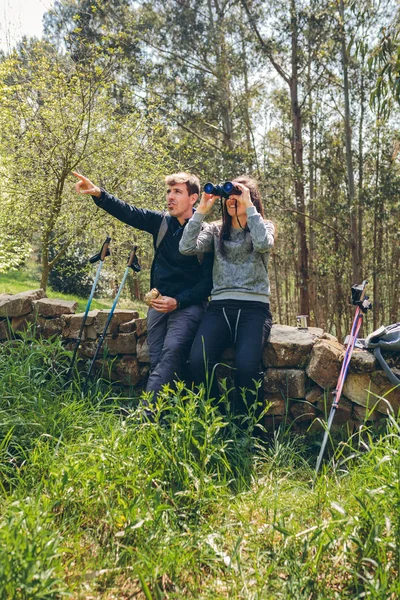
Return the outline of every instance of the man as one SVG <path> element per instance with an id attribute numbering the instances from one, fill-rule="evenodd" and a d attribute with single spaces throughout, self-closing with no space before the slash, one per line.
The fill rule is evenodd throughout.
<path id="1" fill-rule="evenodd" d="M 155 254 L 151 268 L 150 288 L 154 287 L 160 292 L 160 296 L 152 300 L 147 317 L 147 336 L 150 358 L 150 373 L 146 390 L 153 393 L 153 401 L 163 385 L 181 377 L 194 338 L 204 313 L 204 304 L 211 291 L 212 283 L 212 254 L 205 255 L 200 262 L 197 256 L 183 256 L 179 251 L 179 244 L 185 225 L 194 212 L 194 205 L 199 196 L 200 182 L 195 175 L 183 172 L 167 176 L 165 180 L 167 187 L 166 197 L 168 215 L 162 212 L 137 208 L 118 199 L 77 172 L 72 172 L 79 180 L 75 187 L 78 193 L 91 195 L 96 205 L 128 225 L 148 232 L 152 235 Z"/>

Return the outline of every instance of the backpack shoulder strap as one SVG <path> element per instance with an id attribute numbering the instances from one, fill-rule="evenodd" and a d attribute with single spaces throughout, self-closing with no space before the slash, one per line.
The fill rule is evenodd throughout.
<path id="1" fill-rule="evenodd" d="M 165 212 L 164 212 L 163 216 L 157 236 L 155 246 L 155 250 L 157 251 L 168 230 L 168 225 L 167 216 Z"/>
<path id="2" fill-rule="evenodd" d="M 168 225 L 167 214 L 164 212 L 160 227 L 157 236 L 155 245 L 155 249 L 157 253 L 157 251 L 168 230 Z M 199 253 L 197 256 L 198 261 L 200 265 L 203 263 L 204 257 L 204 253 Z"/>

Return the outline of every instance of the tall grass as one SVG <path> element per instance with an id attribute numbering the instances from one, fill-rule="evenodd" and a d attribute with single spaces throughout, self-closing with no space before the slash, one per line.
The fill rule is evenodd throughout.
<path id="1" fill-rule="evenodd" d="M 254 421 L 245 427 L 237 419 L 221 414 L 202 389 L 195 393 L 178 384 L 177 389 L 166 390 L 159 401 L 154 423 L 144 419 L 137 398 L 118 397 L 106 381 L 95 382 L 85 391 L 77 373 L 71 383 L 65 381 L 69 356 L 58 341 L 37 342 L 26 339 L 0 345 L 0 598 L 50 598 L 244 598 L 395 598 L 399 597 L 400 527 L 400 430 L 397 420 L 389 418 L 387 431 L 378 435 L 367 429 L 338 447 L 334 470 L 325 468 L 313 486 L 314 457 L 309 448 L 309 440 L 282 429 L 260 442 L 254 436 Z"/>

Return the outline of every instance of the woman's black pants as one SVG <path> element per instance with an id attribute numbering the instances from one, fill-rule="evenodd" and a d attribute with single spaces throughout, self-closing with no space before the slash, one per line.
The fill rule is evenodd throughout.
<path id="1" fill-rule="evenodd" d="M 211 301 L 194 340 L 189 359 L 189 365 L 194 384 L 206 383 L 206 371 L 210 382 L 214 366 L 219 362 L 224 350 L 232 344 L 235 348 L 234 378 L 235 384 L 235 390 L 234 399 L 230 399 L 232 412 L 239 414 L 245 414 L 247 410 L 246 406 L 252 405 L 256 398 L 254 381 L 261 381 L 263 374 L 261 370 L 261 360 L 263 348 L 272 326 L 272 317 L 268 304 L 260 302 L 250 301 L 228 300 L 230 301 Z M 215 375 L 211 389 L 211 396 L 217 398 L 219 394 Z M 263 402 L 263 384 L 260 385 L 257 401 Z M 246 388 L 243 399 L 243 388 Z"/>

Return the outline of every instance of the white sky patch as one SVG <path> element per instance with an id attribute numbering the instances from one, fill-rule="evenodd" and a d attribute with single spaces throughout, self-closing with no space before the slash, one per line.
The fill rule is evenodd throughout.
<path id="1" fill-rule="evenodd" d="M 53 4 L 53 0 L 0 0 L 0 49 L 6 52 L 10 51 L 24 35 L 30 37 L 34 36 L 40 38 L 43 32 L 42 25 L 42 19 L 45 12 L 51 8 Z"/>

